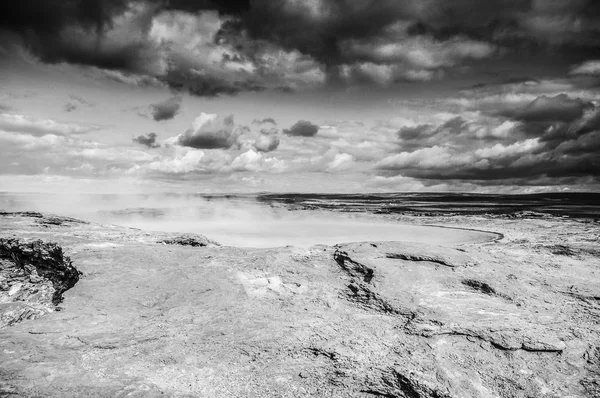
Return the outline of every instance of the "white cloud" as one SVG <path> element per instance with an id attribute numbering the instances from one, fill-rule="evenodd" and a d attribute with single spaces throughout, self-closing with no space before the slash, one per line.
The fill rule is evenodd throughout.
<path id="1" fill-rule="evenodd" d="M 570 75 L 575 75 L 600 76 L 600 60 L 591 60 L 575 66 L 570 70 Z"/>
<path id="2" fill-rule="evenodd" d="M 260 152 L 269 152 L 275 150 L 279 146 L 280 140 L 276 135 L 272 134 L 260 134 L 258 138 L 255 141 L 253 145 L 256 150 Z"/>
<path id="3" fill-rule="evenodd" d="M 376 167 L 387 169 L 420 168 L 432 169 L 461 166 L 473 163 L 473 156 L 467 153 L 457 153 L 449 148 L 435 145 L 437 146 L 418 149 L 412 152 L 402 152 L 398 154 L 390 156 L 377 163 Z"/>
<path id="4" fill-rule="evenodd" d="M 69 154 L 74 157 L 81 157 L 94 160 L 99 160 L 113 162 L 113 161 L 134 162 L 143 162 L 152 160 L 155 156 L 143 151 L 124 148 L 101 146 L 93 148 L 86 148 L 82 149 L 78 148 L 69 149 Z"/>
<path id="5" fill-rule="evenodd" d="M 431 191 L 431 189 L 427 189 L 423 183 L 417 179 L 409 177 L 405 177 L 401 175 L 388 177 L 382 176 L 376 176 L 366 182 L 366 186 L 386 191 L 413 192 L 423 191 L 424 190 Z"/>
<path id="6" fill-rule="evenodd" d="M 416 69 L 435 69 L 454 66 L 467 59 L 481 59 L 489 57 L 494 51 L 495 47 L 488 43 L 472 40 L 459 35 L 444 41 L 438 41 L 429 36 L 407 36 L 401 35 L 384 38 L 380 43 L 351 41 L 344 44 L 346 51 L 354 55 L 365 56 L 376 62 L 395 64 L 406 64 Z"/>
<path id="7" fill-rule="evenodd" d="M 274 157 L 266 157 L 262 154 L 251 149 L 241 154 L 233 160 L 230 166 L 230 169 L 236 171 L 248 171 L 257 172 L 262 171 L 281 172 L 286 169 L 286 165 L 284 161 Z"/>
<path id="8" fill-rule="evenodd" d="M 342 65 L 340 69 L 342 77 L 348 81 L 360 82 L 363 81 L 376 83 L 383 86 L 391 84 L 396 77 L 396 68 L 392 65 L 381 65 L 370 62 L 364 62 L 351 65 Z"/>
<path id="9" fill-rule="evenodd" d="M 443 70 L 418 69 L 407 67 L 406 65 L 384 64 L 379 64 L 371 62 L 360 62 L 350 65 L 342 65 L 340 69 L 341 76 L 349 83 L 375 83 L 382 86 L 387 86 L 399 80 L 414 81 L 429 81 L 443 77 Z"/>
<path id="10" fill-rule="evenodd" d="M 245 151 L 249 149 L 253 149 L 259 152 L 270 152 L 275 150 L 279 147 L 280 141 L 280 130 L 277 126 L 276 122 L 271 118 L 266 118 L 262 120 L 255 120 L 248 126 L 240 127 L 240 135 L 238 138 L 238 144 L 239 148 Z"/>
<path id="11" fill-rule="evenodd" d="M 271 43 L 259 41 L 252 42 L 243 35 L 230 42 L 225 38 L 215 39 L 227 18 L 213 11 L 207 11 L 196 14 L 179 11 L 163 11 L 153 18 L 149 36 L 149 41 L 162 60 L 170 65 L 164 73 L 168 80 L 176 74 L 183 84 L 196 85 L 194 81 L 219 82 L 222 90 L 252 89 L 252 87 L 277 88 L 284 87 L 294 89 L 317 86 L 324 83 L 326 78 L 324 66 L 296 50 L 286 50 Z M 247 56 L 243 50 L 252 48 L 252 56 Z M 199 86 L 199 93 L 208 87 Z"/>
<path id="12" fill-rule="evenodd" d="M 428 81 L 443 78 L 445 69 L 456 67 L 469 60 L 477 60 L 487 58 L 495 52 L 495 46 L 489 43 L 473 40 L 463 36 L 457 36 L 444 40 L 437 40 L 428 35 L 412 35 L 408 33 L 409 25 L 405 23 L 397 23 L 385 29 L 383 34 L 379 37 L 362 40 L 350 39 L 340 44 L 341 50 L 347 56 L 363 60 L 352 64 L 342 65 L 340 69 L 342 77 L 347 81 L 356 83 L 367 82 L 374 82 L 383 86 L 391 84 L 399 80 L 418 81 Z"/>
<path id="13" fill-rule="evenodd" d="M 66 123 L 57 121 L 50 119 L 41 119 L 19 114 L 9 114 L 5 113 L 0 115 L 0 129 L 5 131 L 26 133 L 40 136 L 48 134 L 61 135 L 83 134 L 91 131 L 98 130 L 101 126 L 93 125 L 84 125 L 73 123 Z"/>
<path id="14" fill-rule="evenodd" d="M 349 169 L 355 161 L 355 158 L 351 155 L 347 153 L 337 153 L 334 158 L 326 167 L 327 171 L 340 171 Z"/>
<path id="15" fill-rule="evenodd" d="M 69 170 L 77 172 L 81 172 L 84 174 L 88 174 L 93 172 L 97 169 L 91 164 L 86 162 L 79 165 L 80 166 L 67 167 L 67 170 Z"/>
<path id="16" fill-rule="evenodd" d="M 478 157 L 488 159 L 509 157 L 529 153 L 544 146 L 540 143 L 538 138 L 534 138 L 518 142 L 509 145 L 497 144 L 491 147 L 487 147 L 476 150 L 475 153 Z"/>
<path id="17" fill-rule="evenodd" d="M 519 127 L 520 123 L 508 120 L 506 120 L 491 130 L 491 136 L 498 138 L 505 139 L 510 137 L 513 132 Z"/>
<path id="18" fill-rule="evenodd" d="M 198 165 L 205 155 L 204 151 L 200 150 L 192 150 L 180 156 L 175 156 L 171 158 L 165 158 L 149 163 L 145 166 L 146 169 L 168 173 L 186 173 L 191 172 L 197 169 Z"/>
<path id="19" fill-rule="evenodd" d="M 9 143 L 28 151 L 46 149 L 62 145 L 65 141 L 65 137 L 59 136 L 52 134 L 47 134 L 43 136 L 36 136 L 28 134 L 23 134 L 8 132 L 0 130 L 0 142 Z"/>

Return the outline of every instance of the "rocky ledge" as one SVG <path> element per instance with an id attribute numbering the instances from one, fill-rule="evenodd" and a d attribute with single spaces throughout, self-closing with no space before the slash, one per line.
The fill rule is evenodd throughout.
<path id="1" fill-rule="evenodd" d="M 49 312 L 56 310 L 63 298 L 63 293 L 74 286 L 79 279 L 79 273 L 72 264 L 70 258 L 64 255 L 62 248 L 55 243 L 46 243 L 40 240 L 25 242 L 15 238 L 0 238 L 0 329 L 26 319 L 32 319 Z"/>

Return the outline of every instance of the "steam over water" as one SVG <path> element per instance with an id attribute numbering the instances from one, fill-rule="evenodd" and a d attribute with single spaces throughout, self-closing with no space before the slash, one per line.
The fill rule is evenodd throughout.
<path id="1" fill-rule="evenodd" d="M 466 242 L 484 241 L 496 238 L 496 234 L 436 227 L 418 226 L 401 224 L 372 215 L 334 212 L 325 210 L 292 210 L 282 205 L 256 201 L 254 197 L 245 197 L 208 199 L 197 196 L 151 195 L 83 195 L 79 196 L 67 195 L 63 197 L 26 194 L 0 196 L 3 200 L 0 208 L 10 211 L 40 211 L 75 217 L 105 224 L 113 224 L 155 231 L 200 233 L 224 245 L 247 247 L 274 247 L 290 245 L 305 247 L 318 244 L 332 245 L 337 243 L 357 241 L 406 241 L 449 245 Z"/>
<path id="2" fill-rule="evenodd" d="M 434 227 L 406 225 L 383 221 L 377 221 L 361 216 L 350 217 L 342 213 L 310 212 L 299 212 L 265 211 L 265 209 L 258 209 L 245 217 L 226 216 L 222 217 L 191 218 L 187 219 L 169 216 L 168 221 L 135 217 L 118 223 L 143 229 L 192 232 L 201 233 L 222 244 L 243 247 L 273 247 L 291 245 L 304 247 L 320 244 L 332 245 L 337 243 L 359 241 L 406 241 L 441 244 L 452 244 L 466 242 L 492 240 L 496 235 L 474 231 L 466 231 Z"/>

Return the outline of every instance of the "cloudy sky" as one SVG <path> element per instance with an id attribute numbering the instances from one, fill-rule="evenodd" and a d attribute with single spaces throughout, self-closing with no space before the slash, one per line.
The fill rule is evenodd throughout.
<path id="1" fill-rule="evenodd" d="M 72 189 L 88 192 L 163 191 L 212 192 L 300 191 L 305 192 L 452 191 L 512 193 L 570 190 L 599 191 L 600 183 L 600 2 L 596 0 L 486 0 L 357 0 L 251 0 L 247 2 L 194 0 L 22 0 L 0 2 L 0 191 L 58 191 Z"/>

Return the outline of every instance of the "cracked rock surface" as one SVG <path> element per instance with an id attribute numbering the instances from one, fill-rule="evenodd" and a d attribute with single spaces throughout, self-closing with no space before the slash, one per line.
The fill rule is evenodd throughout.
<path id="1" fill-rule="evenodd" d="M 82 274 L 75 286 L 63 292 L 62 310 L 34 319 L 24 319 L 0 330 L 0 396 L 88 397 L 241 397 L 276 396 L 453 398 L 474 397 L 598 397 L 600 392 L 600 254 L 597 250 L 600 231 L 598 224 L 554 217 L 509 219 L 463 216 L 420 219 L 400 216 L 399 223 L 423 223 L 493 231 L 502 235 L 498 240 L 449 246 L 394 242 L 348 243 L 304 249 L 289 247 L 258 249 L 220 246 L 201 236 L 193 237 L 77 222 L 35 213 L 0 214 L 0 238 L 57 242 Z"/>

